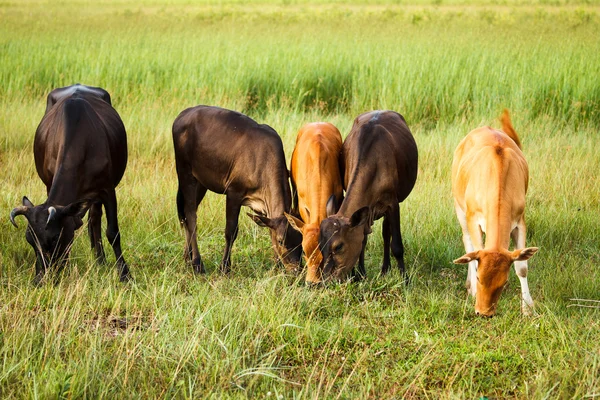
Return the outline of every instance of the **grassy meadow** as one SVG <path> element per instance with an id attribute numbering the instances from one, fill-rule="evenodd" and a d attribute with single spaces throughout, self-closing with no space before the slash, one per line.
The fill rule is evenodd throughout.
<path id="1" fill-rule="evenodd" d="M 448 0 L 358 1 L 292 0 L 253 2 L 230 0 L 144 0 L 54 1 L 0 1 L 0 399 L 17 398 L 337 398 L 576 399 L 600 399 L 600 315 L 599 304 L 572 299 L 600 300 L 600 2 L 596 0 Z M 401 207 L 401 223 L 411 284 L 405 288 L 397 271 L 384 278 L 377 277 L 382 256 L 381 223 L 377 222 L 367 248 L 367 280 L 357 284 L 339 284 L 316 290 L 305 287 L 302 279 L 284 275 L 274 262 L 268 234 L 242 213 L 230 277 L 217 273 L 224 245 L 225 198 L 209 193 L 199 209 L 199 246 L 209 274 L 195 277 L 183 258 L 184 233 L 179 227 L 175 205 L 176 181 L 170 127 L 179 111 L 201 103 L 239 110 L 280 132 L 289 161 L 299 126 L 320 119 L 334 123 L 345 137 L 358 113 L 374 109 L 394 109 L 405 116 L 420 149 L 419 175 L 415 189 Z M 36 204 L 45 201 L 45 188 L 35 171 L 32 148 L 35 129 L 45 111 L 45 97 L 52 88 L 78 82 L 108 89 L 128 131 L 130 163 L 117 192 L 123 250 L 135 280 L 125 285 L 118 283 L 111 247 L 103 240 L 110 263 L 98 267 L 93 261 L 85 227 L 78 232 L 70 263 L 56 284 L 32 287 L 34 255 L 24 237 L 26 220 L 18 218 L 19 230 L 11 226 L 8 215 L 25 194 Z M 470 130 L 483 125 L 499 126 L 498 115 L 508 107 L 530 164 L 530 188 L 527 199 L 528 245 L 541 247 L 530 263 L 529 283 L 537 313 L 529 319 L 520 315 L 520 286 L 513 270 L 496 318 L 478 319 L 464 288 L 467 270 L 450 262 L 464 253 L 450 191 L 450 167 L 454 148 Z"/>

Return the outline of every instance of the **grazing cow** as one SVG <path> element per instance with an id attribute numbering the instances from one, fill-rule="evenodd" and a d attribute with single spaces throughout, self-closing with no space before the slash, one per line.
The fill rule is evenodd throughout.
<path id="1" fill-rule="evenodd" d="M 528 186 L 528 166 L 521 150 L 521 145 L 518 137 L 512 126 L 507 109 L 501 117 L 503 132 L 489 127 L 484 127 L 471 131 L 461 142 L 455 151 L 452 169 L 452 187 L 456 211 L 463 233 L 463 241 L 467 254 L 453 262 L 459 264 L 469 264 L 466 285 L 468 291 L 476 298 L 475 310 L 478 315 L 493 316 L 496 312 L 497 303 L 508 278 L 510 267 L 513 262 L 521 283 L 522 295 L 522 309 L 525 314 L 529 314 L 533 306 L 527 283 L 527 261 L 539 248 L 525 248 L 526 229 L 524 216 L 526 191 Z M 511 235 L 518 250 L 508 251 Z M 482 239 L 482 232 L 486 234 L 484 247 Z"/>
<path id="2" fill-rule="evenodd" d="M 339 130 L 330 123 L 319 122 L 306 124 L 300 129 L 291 161 L 291 177 L 297 200 L 295 207 L 299 212 L 302 220 L 291 215 L 285 214 L 292 227 L 303 234 L 302 246 L 307 264 L 306 282 L 312 284 L 321 282 L 321 268 L 322 256 L 318 246 L 320 222 L 327 217 L 326 206 L 329 199 L 332 195 L 341 202 L 343 194 L 339 163 L 342 145 L 342 139 Z"/>
<path id="3" fill-rule="evenodd" d="M 292 199 L 282 141 L 275 130 L 267 125 L 261 124 L 238 112 L 210 106 L 198 106 L 182 111 L 173 123 L 173 136 L 177 174 L 179 183 L 177 198 L 178 215 L 186 234 L 186 253 L 196 273 L 204 273 L 204 268 L 198 248 L 196 234 L 197 208 L 208 190 L 226 195 L 226 221 L 225 234 L 226 244 L 220 270 L 224 273 L 230 272 L 231 249 L 237 235 L 240 207 L 246 205 L 259 215 L 247 214 L 260 226 L 270 228 L 273 248 L 289 272 L 297 272 L 301 258 L 301 235 L 290 227 L 284 213 L 290 212 Z"/>
<path id="4" fill-rule="evenodd" d="M 322 221 L 319 244 L 324 260 L 323 276 L 339 280 L 346 279 L 358 260 L 359 264 L 357 279 L 365 277 L 364 254 L 367 238 L 374 220 L 384 217 L 382 230 L 384 246 L 384 254 L 381 273 L 386 274 L 390 267 L 390 236 L 391 238 L 391 249 L 401 271 L 406 278 L 403 256 L 404 252 L 401 235 L 399 203 L 406 199 L 416 182 L 418 163 L 418 153 L 415 141 L 403 117 L 398 113 L 391 111 L 375 111 L 364 113 L 357 117 L 351 130 L 343 145 L 344 177 L 345 197 L 337 213 L 332 215 L 328 212 L 328 218 Z M 332 208 L 328 203 L 328 210 Z"/>
<path id="5" fill-rule="evenodd" d="M 48 268 L 55 263 L 59 263 L 59 272 L 63 267 L 74 239 L 74 231 L 82 225 L 82 218 L 89 208 L 89 236 L 98 261 L 105 262 L 105 254 L 102 246 L 101 229 L 102 204 L 104 205 L 107 219 L 107 237 L 114 250 L 121 281 L 129 279 L 129 270 L 122 255 L 117 215 L 117 203 L 115 190 L 125 171 L 127 160 L 127 145 L 126 132 L 121 119 L 110 103 L 110 95 L 103 89 L 76 84 L 72 86 L 56 89 L 48 95 L 46 112 L 37 129 L 34 142 L 34 155 L 37 172 L 47 189 L 47 201 L 35 207 L 25 196 L 21 205 L 12 210 L 10 217 L 12 223 L 17 226 L 13 218 L 19 215 L 25 216 L 28 221 L 26 239 L 34 249 L 37 257 L 35 283 L 39 284 Z"/>

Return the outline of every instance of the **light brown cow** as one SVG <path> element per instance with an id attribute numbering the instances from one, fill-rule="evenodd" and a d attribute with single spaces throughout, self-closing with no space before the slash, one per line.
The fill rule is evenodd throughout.
<path id="1" fill-rule="evenodd" d="M 303 236 L 302 246 L 307 264 L 306 283 L 319 283 L 321 279 L 321 270 L 322 257 L 319 247 L 319 234 L 321 221 L 327 217 L 327 212 L 336 213 L 335 209 L 327 210 L 326 206 L 332 207 L 336 202 L 327 202 L 333 194 L 338 203 L 342 201 L 343 191 L 339 163 L 342 144 L 342 139 L 339 131 L 333 124 L 321 122 L 305 124 L 299 131 L 291 162 L 291 172 L 292 184 L 297 194 L 297 207 L 302 220 L 286 214 L 292 227 L 301 232 Z"/>
<path id="2" fill-rule="evenodd" d="M 525 248 L 526 228 L 524 216 L 526 191 L 528 186 L 528 166 L 521 150 L 521 145 L 518 137 L 512 126 L 508 112 L 506 109 L 501 118 L 503 132 L 489 127 L 484 127 L 471 131 L 461 142 L 455 151 L 452 169 L 452 186 L 457 216 L 462 228 L 464 246 L 468 253 L 453 262 L 457 264 L 469 264 L 466 288 L 476 298 L 475 310 L 478 315 L 493 316 L 501 293 L 507 282 L 511 263 L 515 262 L 515 270 L 520 280 L 522 293 L 522 302 L 521 307 L 524 314 L 530 314 L 533 308 L 533 301 L 530 295 L 527 280 L 527 260 L 539 249 L 535 247 Z M 517 250 L 512 251 L 508 250 L 511 235 Z M 484 247 L 481 233 L 486 234 Z"/>

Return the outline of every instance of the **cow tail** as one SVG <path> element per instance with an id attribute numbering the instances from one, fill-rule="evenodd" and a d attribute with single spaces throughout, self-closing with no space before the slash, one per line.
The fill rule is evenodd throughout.
<path id="1" fill-rule="evenodd" d="M 517 134 L 512 125 L 508 110 L 504 108 L 504 110 L 501 117 L 502 129 L 515 143 L 519 148 L 522 148 L 520 140 Z"/>
<path id="2" fill-rule="evenodd" d="M 185 217 L 184 206 L 185 202 L 184 201 L 184 196 L 180 186 L 179 185 L 176 199 L 178 215 L 180 223 L 184 223 L 186 219 Z"/>

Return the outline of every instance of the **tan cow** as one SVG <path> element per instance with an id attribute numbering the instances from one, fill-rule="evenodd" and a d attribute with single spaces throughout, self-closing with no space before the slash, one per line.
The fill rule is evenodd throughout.
<path id="1" fill-rule="evenodd" d="M 476 298 L 475 310 L 478 315 L 494 316 L 501 293 L 507 282 L 511 263 L 515 263 L 515 270 L 520 280 L 522 293 L 522 302 L 521 307 L 524 314 L 530 314 L 533 308 L 533 301 L 530 295 L 527 280 L 527 260 L 539 249 L 535 247 L 525 248 L 526 228 L 524 216 L 526 191 L 528 186 L 528 166 L 521 150 L 521 145 L 518 137 L 512 126 L 508 112 L 506 109 L 501 118 L 503 132 L 489 127 L 484 127 L 471 131 L 461 142 L 455 151 L 452 169 L 452 186 L 457 216 L 463 231 L 463 241 L 467 254 L 453 262 L 457 264 L 469 264 L 466 288 Z M 508 250 L 511 235 L 517 250 L 512 251 Z M 484 246 L 482 232 L 486 234 Z"/>
<path id="2" fill-rule="evenodd" d="M 291 172 L 292 184 L 297 194 L 297 207 L 302 220 L 286 214 L 292 227 L 301 232 L 303 236 L 302 246 L 307 264 L 306 283 L 317 283 L 321 281 L 321 268 L 322 257 L 319 247 L 319 234 L 321 221 L 327 217 L 327 210 L 328 200 L 333 194 L 339 205 L 343 195 L 343 191 L 339 163 L 342 144 L 341 134 L 335 126 L 329 123 L 317 122 L 304 125 L 299 131 L 291 162 Z M 330 209 L 335 202 L 329 202 Z M 338 210 L 328 210 L 334 213 Z"/>

